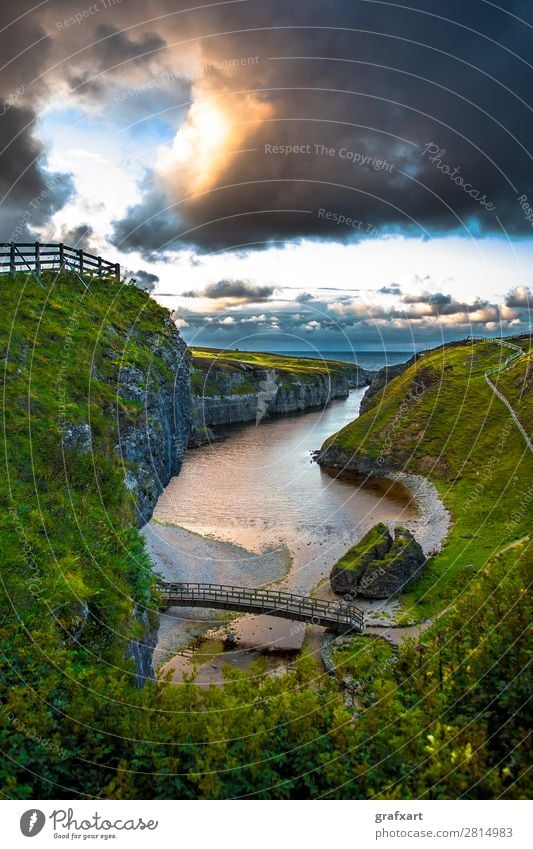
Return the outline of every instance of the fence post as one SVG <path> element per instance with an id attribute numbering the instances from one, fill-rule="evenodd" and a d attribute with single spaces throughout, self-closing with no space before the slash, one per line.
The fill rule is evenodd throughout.
<path id="1" fill-rule="evenodd" d="M 36 273 L 39 277 L 40 273 L 40 246 L 39 241 L 35 242 L 35 267 Z"/>
<path id="2" fill-rule="evenodd" d="M 115 263 L 115 278 L 117 282 L 120 282 L 120 265 L 119 263 Z"/>
<path id="3" fill-rule="evenodd" d="M 80 275 L 83 274 L 83 249 L 82 251 L 81 249 L 76 252 L 78 253 L 79 271 Z"/>
<path id="4" fill-rule="evenodd" d="M 100 256 L 98 256 L 98 275 L 101 280 L 102 277 L 102 257 Z"/>
<path id="5" fill-rule="evenodd" d="M 11 242 L 10 245 L 10 273 L 11 277 L 14 277 L 16 272 L 16 260 L 15 247 L 15 243 Z"/>
<path id="6" fill-rule="evenodd" d="M 59 243 L 59 255 L 60 269 L 62 270 L 64 266 L 64 243 Z"/>

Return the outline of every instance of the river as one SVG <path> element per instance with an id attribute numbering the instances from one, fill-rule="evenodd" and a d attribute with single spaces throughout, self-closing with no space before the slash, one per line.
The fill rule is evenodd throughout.
<path id="1" fill-rule="evenodd" d="M 224 430 L 224 440 L 188 452 L 179 476 L 173 478 L 159 498 L 152 522 L 145 528 L 148 549 L 159 571 L 167 580 L 206 581 L 254 587 L 275 583 L 276 587 L 307 595 L 323 582 L 322 597 L 328 597 L 327 577 L 333 564 L 378 521 L 394 523 L 411 519 L 415 510 L 405 490 L 375 481 L 370 484 L 334 479 L 312 461 L 311 452 L 320 447 L 326 438 L 356 418 L 365 388 L 352 391 L 347 399 L 335 401 L 323 409 Z M 301 646 L 305 628 L 271 616 L 241 616 L 230 625 L 240 647 L 253 652 L 277 649 L 290 650 Z M 175 608 L 163 615 L 156 658 L 159 663 L 210 626 L 224 624 L 228 618 L 224 612 Z"/>

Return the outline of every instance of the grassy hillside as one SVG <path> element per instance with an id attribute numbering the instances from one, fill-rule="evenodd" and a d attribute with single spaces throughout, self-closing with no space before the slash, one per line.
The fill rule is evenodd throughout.
<path id="1" fill-rule="evenodd" d="M 209 348 L 192 348 L 193 364 L 203 368 L 214 366 L 218 368 L 232 369 L 238 368 L 241 363 L 253 368 L 266 369 L 273 369 L 283 374 L 294 375 L 301 379 L 312 379 L 314 375 L 347 375 L 352 374 L 357 366 L 340 361 L 284 356 L 276 354 L 239 351 Z"/>
<path id="2" fill-rule="evenodd" d="M 478 573 L 467 568 L 456 574 L 456 600 L 419 639 L 410 639 L 400 646 L 396 660 L 391 662 L 391 649 L 382 641 L 360 637 L 335 653 L 339 677 L 348 673 L 360 683 L 355 701 L 359 719 L 351 731 L 353 744 L 372 753 L 369 764 L 355 766 L 356 780 L 379 799 L 531 798 L 531 769 L 530 650 L 527 637 L 532 611 L 531 594 L 527 592 L 533 577 L 533 565 L 527 543 L 515 543 L 513 547 L 489 559 Z"/>
<path id="3" fill-rule="evenodd" d="M 512 405 L 522 423 L 531 435 L 533 428 L 533 349 L 522 340 L 523 356 L 514 360 L 507 369 L 496 375 L 492 375 L 492 381 Z"/>
<path id="4" fill-rule="evenodd" d="M 453 526 L 443 551 L 430 561 L 428 570 L 405 602 L 416 606 L 409 616 L 427 613 L 453 598 L 456 591 L 455 577 L 462 567 L 471 564 L 480 571 L 492 555 L 530 531 L 533 517 L 533 500 L 527 501 L 533 475 L 533 459 L 504 405 L 489 388 L 484 377 L 486 371 L 497 367 L 509 356 L 509 349 L 491 341 L 474 341 L 430 351 L 373 397 L 365 414 L 328 440 L 326 445 L 339 449 L 345 461 L 356 466 L 364 458 L 370 458 L 376 470 L 394 468 L 428 477 L 436 485 L 443 500 L 453 515 Z M 499 376 L 498 383 L 516 409 L 524 426 L 531 432 L 533 425 L 531 398 L 531 349 L 528 345 L 526 353 L 514 362 L 509 370 Z"/>
<path id="5" fill-rule="evenodd" d="M 153 352 L 156 345 L 173 344 L 166 311 L 139 290 L 110 281 L 92 281 L 87 292 L 72 274 L 43 274 L 44 290 L 29 276 L 20 274 L 14 279 L 1 276 L 2 424 L 3 449 L 0 532 L 1 585 L 0 592 L 3 712 L 0 718 L 8 742 L 6 770 L 11 762 L 38 772 L 49 759 L 58 761 L 51 744 L 61 749 L 61 715 L 77 687 L 96 702 L 107 692 L 109 678 L 133 688 L 134 666 L 124 655 L 129 640 L 142 634 L 133 614 L 134 604 L 150 603 L 151 564 L 135 527 L 134 504 L 124 485 L 125 464 L 114 447 L 119 441 L 119 423 L 134 422 L 144 417 L 143 400 L 128 400 L 117 391 L 119 370 L 137 369 L 140 373 L 167 378 L 165 361 Z M 34 733 L 48 741 L 46 749 L 32 739 Z M 13 794 L 25 794 L 29 791 L 16 787 Z"/>

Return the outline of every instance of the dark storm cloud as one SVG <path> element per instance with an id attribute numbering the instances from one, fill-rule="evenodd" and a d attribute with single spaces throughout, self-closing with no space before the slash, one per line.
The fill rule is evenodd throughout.
<path id="1" fill-rule="evenodd" d="M 53 213 L 63 205 L 73 193 L 74 189 L 70 175 L 58 173 L 48 173 L 43 168 L 43 145 L 33 136 L 34 111 L 24 106 L 12 105 L 0 119 L 0 223 L 1 241 L 25 241 L 36 238 L 31 228 L 45 224 Z"/>
<path id="2" fill-rule="evenodd" d="M 111 25 L 101 24 L 96 27 L 95 32 L 96 44 L 92 51 L 92 55 L 97 61 L 101 68 L 108 69 L 125 62 L 133 60 L 137 62 L 148 61 L 159 51 L 165 47 L 165 40 L 153 32 L 144 33 L 136 39 L 123 32 Z"/>
<path id="3" fill-rule="evenodd" d="M 93 235 L 93 230 L 91 226 L 87 224 L 81 224 L 74 227 L 64 227 L 60 234 L 60 241 L 61 241 L 68 246 L 89 251 L 91 248 L 90 240 Z"/>
<path id="4" fill-rule="evenodd" d="M 203 297 L 216 300 L 233 300 L 241 302 L 260 303 L 270 300 L 276 290 L 274 286 L 259 286 L 243 280 L 221 280 L 208 286 L 201 291 L 194 290 L 183 293 L 183 296 L 192 298 L 199 297 Z"/>
<path id="5" fill-rule="evenodd" d="M 477 234 L 501 232 L 501 226 L 512 235 L 531 235 L 531 228 L 516 197 L 525 195 L 533 202 L 533 184 L 529 143 L 531 75 L 532 40 L 530 35 L 531 7 L 528 0 L 508 0 L 505 10 L 481 0 L 406 0 L 400 5 L 358 0 L 250 1 L 183 11 L 191 5 L 185 0 L 133 0 L 108 8 L 63 31 L 56 24 L 73 13 L 71 0 L 52 0 L 0 34 L 0 56 L 9 63 L 4 72 L 2 93 L 5 98 L 24 82 L 27 87 L 22 102 L 30 120 L 55 85 L 66 80 L 95 97 L 110 98 L 115 81 L 151 82 L 155 69 L 173 69 L 196 42 L 201 48 L 202 91 L 244 122 L 238 111 L 247 92 L 269 109 L 269 120 L 246 126 L 241 153 L 227 156 L 210 190 L 183 203 L 184 195 L 165 182 L 158 192 L 147 185 L 142 203 L 116 224 L 115 244 L 151 255 L 162 247 L 190 245 L 206 250 L 306 237 L 347 241 L 372 237 L 379 233 L 436 234 L 470 228 Z M 31 8 L 30 0 L 7 0 L 2 7 L 2 26 Z M 28 202 L 31 182 L 39 183 L 39 165 L 33 164 L 15 202 L 21 206 Z M 4 183 L 13 184 L 23 169 L 11 162 L 0 170 Z M 22 147 L 35 144 L 29 127 L 21 132 Z M 260 58 L 241 66 L 236 59 Z M 49 68 L 39 82 L 30 81 Z"/>
<path id="6" fill-rule="evenodd" d="M 159 252 L 178 242 L 180 230 L 180 225 L 173 210 L 168 208 L 170 202 L 162 190 L 158 187 L 153 185 L 153 181 L 149 178 L 144 182 L 143 201 L 130 209 L 125 217 L 116 223 L 112 237 L 115 244 L 123 250 L 132 249 L 139 250 L 146 259 L 162 259 Z"/>
<path id="7" fill-rule="evenodd" d="M 43 177 L 36 163 L 43 150 L 43 146 L 32 136 L 32 125 L 35 115 L 31 109 L 14 104 L 3 116 L 0 120 L 0 192 L 4 202 L 14 202 L 32 198 L 38 194 L 44 186 Z"/>
<path id="8" fill-rule="evenodd" d="M 153 62 L 159 58 L 158 54 L 165 49 L 165 40 L 155 33 L 148 32 L 135 38 L 109 24 L 99 24 L 91 37 L 94 41 L 83 53 L 79 62 L 71 62 L 67 60 L 65 72 L 70 87 L 81 97 L 95 100 L 108 98 L 111 87 L 129 76 L 134 71 L 137 75 L 141 70 L 151 78 Z"/>
<path id="9" fill-rule="evenodd" d="M 531 311 L 533 304 L 533 292 L 528 286 L 517 286 L 506 295 L 505 302 L 506 306 L 513 308 L 524 308 Z"/>
<path id="10" fill-rule="evenodd" d="M 46 169 L 46 152 L 35 131 L 39 111 L 49 96 L 57 93 L 57 84 L 70 79 L 80 82 L 108 66 L 114 56 L 114 63 L 131 60 L 142 61 L 141 54 L 159 52 L 164 45 L 164 39 L 156 34 L 142 31 L 134 37 L 115 31 L 110 25 L 100 24 L 93 32 L 91 19 L 86 19 L 87 26 L 76 25 L 62 33 L 57 26 L 73 12 L 71 0 L 57 0 L 37 6 L 29 0 L 3 0 L 0 12 L 0 54 L 3 68 L 0 77 L 0 238 L 8 240 L 25 241 L 36 238 L 32 228 L 46 224 L 52 214 L 64 205 L 75 191 L 69 174 L 49 173 Z M 86 66 L 86 54 L 62 63 L 63 55 L 76 54 L 79 42 L 75 39 L 81 39 L 81 48 L 95 40 L 101 40 L 88 55 L 89 70 Z"/>
<path id="11" fill-rule="evenodd" d="M 344 240 L 367 238 L 369 233 L 442 233 L 465 229 L 486 233 L 531 234 L 517 201 L 517 193 L 533 197 L 531 161 L 527 149 L 528 101 L 531 84 L 531 42 L 528 26 L 483 0 L 409 3 L 398 9 L 389 4 L 353 2 L 249 3 L 205 12 L 205 31 L 243 29 L 241 33 L 208 40 L 209 55 L 260 55 L 265 60 L 231 75 L 213 74 L 211 92 L 232 110 L 232 91 L 251 89 L 273 109 L 273 119 L 249 128 L 244 153 L 230 158 L 210 191 L 181 205 L 175 232 L 192 230 L 175 243 L 192 243 L 205 250 L 305 236 Z M 512 15 L 530 17 L 530 8 L 524 0 L 513 0 L 505 6 Z M 141 225 L 134 240 L 153 245 L 154 228 Z"/>
<path id="12" fill-rule="evenodd" d="M 52 39 L 44 27 L 39 24 L 38 15 L 25 14 L 35 5 L 27 0 L 4 0 L 0 14 L 0 55 L 2 59 L 2 72 L 0 76 L 0 238 L 10 241 L 26 241 L 36 237 L 31 229 L 46 223 L 51 215 L 64 204 L 73 193 L 73 185 L 69 174 L 49 173 L 45 168 L 44 147 L 34 133 L 39 105 L 46 92 L 46 88 L 37 77 L 51 56 Z"/>

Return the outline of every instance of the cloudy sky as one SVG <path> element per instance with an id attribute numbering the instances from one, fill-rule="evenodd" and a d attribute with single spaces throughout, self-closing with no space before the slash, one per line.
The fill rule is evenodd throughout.
<path id="1" fill-rule="evenodd" d="M 531 119 L 533 10 L 530 0 L 402 0 L 230 0 L 208 3 L 178 0 L 3 0 L 0 24 L 0 226 L 4 240 L 65 241 L 118 262 L 172 312 L 187 341 L 240 348 L 312 350 L 407 348 L 471 334 L 504 334 L 530 330 L 533 241 L 533 174 L 531 154 Z"/>

